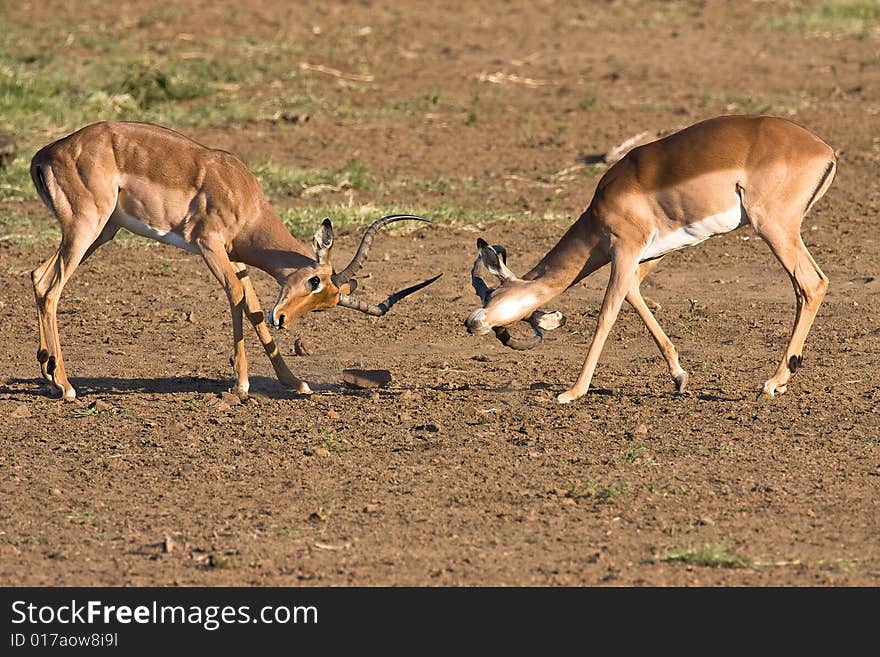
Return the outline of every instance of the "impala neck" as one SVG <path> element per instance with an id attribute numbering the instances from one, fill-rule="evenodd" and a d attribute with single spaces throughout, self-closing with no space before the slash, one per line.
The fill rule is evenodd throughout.
<path id="1" fill-rule="evenodd" d="M 609 261 L 608 257 L 597 248 L 600 240 L 596 232 L 589 229 L 592 223 L 589 209 L 569 229 L 559 241 L 541 260 L 533 269 L 523 276 L 524 280 L 534 282 L 546 291 L 542 295 L 542 303 L 561 293 Z"/>
<path id="2" fill-rule="evenodd" d="M 279 217 L 267 205 L 260 220 L 255 222 L 236 237 L 234 245 L 235 254 L 242 262 L 260 269 L 274 277 L 279 283 L 283 283 L 295 270 L 314 265 L 315 261 L 308 247 L 294 237 L 283 224 Z"/>

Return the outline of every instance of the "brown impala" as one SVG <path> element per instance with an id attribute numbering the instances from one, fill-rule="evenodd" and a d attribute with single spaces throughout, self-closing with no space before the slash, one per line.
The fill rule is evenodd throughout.
<path id="1" fill-rule="evenodd" d="M 604 174 L 588 208 L 535 267 L 520 279 L 506 265 L 506 251 L 478 239 L 479 255 L 472 271 L 472 281 L 483 307 L 470 314 L 465 323 L 470 333 L 482 335 L 494 330 L 496 337 L 509 347 L 526 350 L 541 342 L 541 329 L 554 329 L 565 321 L 559 313 L 543 313 L 538 308 L 610 261 L 611 273 L 588 354 L 575 385 L 558 396 L 558 402 L 568 403 L 586 394 L 604 344 L 625 299 L 636 310 L 661 351 L 679 393 L 687 386 L 688 374 L 680 365 L 677 352 L 640 295 L 640 283 L 666 254 L 750 223 L 789 274 L 796 296 L 796 315 L 789 344 L 773 376 L 763 384 L 762 396 L 784 393 L 792 373 L 801 365 L 804 343 L 829 283 L 799 236 L 804 215 L 829 189 L 837 167 L 834 151 L 820 139 L 791 121 L 765 116 L 722 116 L 702 122 L 631 151 Z M 535 335 L 528 339 L 514 338 L 506 327 L 522 319 L 532 325 Z M 498 289 L 490 289 L 477 273 L 481 262 L 501 280 Z"/>
<path id="2" fill-rule="evenodd" d="M 239 159 L 229 153 L 205 147 L 169 129 L 148 123 L 109 122 L 92 124 L 39 150 L 31 162 L 31 175 L 40 198 L 56 216 L 61 228 L 61 243 L 56 253 L 32 272 L 39 319 L 39 360 L 43 377 L 68 400 L 77 395 L 66 374 L 55 315 L 62 289 L 79 264 L 115 236 L 119 228 L 199 254 L 227 293 L 232 312 L 235 382 L 235 392 L 246 399 L 249 386 L 243 338 L 243 313 L 253 325 L 280 381 L 301 393 L 311 392 L 307 384 L 289 371 L 268 329 L 245 265 L 255 266 L 273 276 L 282 288 L 269 320 L 277 328 L 285 328 L 306 312 L 340 305 L 380 317 L 402 298 L 433 282 L 438 276 L 396 293 L 375 307 L 350 296 L 358 284 L 353 277 L 366 258 L 376 230 L 387 224 L 402 220 L 428 221 L 412 215 L 389 215 L 369 226 L 351 263 L 337 274 L 329 261 L 334 236 L 329 218 L 323 221 L 310 248 L 294 238 L 270 208 L 255 177 Z"/>

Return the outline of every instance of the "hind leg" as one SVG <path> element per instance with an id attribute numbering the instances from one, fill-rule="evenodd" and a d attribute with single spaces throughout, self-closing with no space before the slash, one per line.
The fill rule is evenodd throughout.
<path id="1" fill-rule="evenodd" d="M 790 277 L 795 292 L 796 302 L 795 319 L 790 339 L 782 359 L 772 377 L 765 382 L 762 389 L 762 396 L 771 397 L 778 393 L 784 393 L 791 376 L 801 364 L 804 344 L 829 284 L 828 279 L 816 263 L 804 244 L 799 233 L 800 221 L 758 227 L 758 232 L 767 243 Z"/>
<path id="2" fill-rule="evenodd" d="M 105 223 L 99 230 L 81 230 L 62 235 L 62 242 L 55 254 L 31 273 L 38 313 L 40 345 L 37 356 L 43 376 L 53 388 L 59 390 L 64 400 L 73 400 L 77 394 L 68 379 L 62 353 L 57 323 L 57 306 L 64 286 L 79 265 L 99 247 L 113 238 L 118 228 Z M 87 222 L 82 222 L 78 226 L 84 226 Z"/>
<path id="3" fill-rule="evenodd" d="M 665 333 L 651 312 L 640 292 L 640 284 L 644 279 L 659 263 L 661 258 L 641 263 L 638 268 L 636 277 L 631 283 L 625 299 L 636 311 L 650 333 L 667 364 L 678 393 L 684 392 L 688 382 L 689 375 L 680 365 L 677 349 Z"/>
<path id="4" fill-rule="evenodd" d="M 790 276 L 795 293 L 797 307 L 794 325 L 787 349 L 773 376 L 763 384 L 762 395 L 773 396 L 777 393 L 785 393 L 790 376 L 802 365 L 804 344 L 829 284 L 828 279 L 815 262 L 799 237 L 795 241 L 782 244 L 771 244 L 771 248 Z"/>

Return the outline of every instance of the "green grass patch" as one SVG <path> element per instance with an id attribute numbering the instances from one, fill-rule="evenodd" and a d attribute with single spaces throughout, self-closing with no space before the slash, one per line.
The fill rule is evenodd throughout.
<path id="1" fill-rule="evenodd" d="M 360 158 L 353 158 L 342 169 L 336 172 L 320 169 L 298 170 L 284 167 L 272 161 L 254 166 L 251 170 L 256 176 L 266 196 L 270 199 L 284 197 L 298 198 L 320 186 L 326 186 L 335 190 L 350 189 L 362 191 L 371 189 L 376 185 L 368 164 Z"/>
<path id="2" fill-rule="evenodd" d="M 60 231 L 54 218 L 47 210 L 44 216 L 35 219 L 25 214 L 15 213 L 5 210 L 0 210 L 0 241 L 15 246 L 27 246 L 39 244 L 50 244 L 57 245 L 60 240 Z"/>
<path id="3" fill-rule="evenodd" d="M 29 171 L 29 159 L 20 153 L 6 168 L 0 168 L 0 201 L 16 201 L 37 200 L 37 195 Z"/>
<path id="4" fill-rule="evenodd" d="M 49 544 L 49 539 L 44 535 L 39 535 L 35 536 L 31 535 L 22 535 L 18 536 L 0 536 L 0 544 L 4 544 L 16 546 L 39 544 Z"/>
<path id="5" fill-rule="evenodd" d="M 279 215 L 287 228 L 297 237 L 303 239 L 310 239 L 324 217 L 330 218 L 335 232 L 342 234 L 362 229 L 382 216 L 398 213 L 414 214 L 430 220 L 437 224 L 476 224 L 496 222 L 514 219 L 531 219 L 535 218 L 531 213 L 513 214 L 503 209 L 482 207 L 472 209 L 454 205 L 440 204 L 432 207 L 422 206 L 409 207 L 371 204 L 351 205 L 341 203 L 332 205 L 312 205 L 281 210 Z M 413 230 L 423 225 L 417 222 L 401 222 L 384 230 Z"/>
<path id="6" fill-rule="evenodd" d="M 621 482 L 605 485 L 601 484 L 589 479 L 578 483 L 572 483 L 567 486 L 565 490 L 565 497 L 573 499 L 577 501 L 584 500 L 590 500 L 598 502 L 611 500 L 625 492 L 629 487 L 628 482 Z"/>
<path id="7" fill-rule="evenodd" d="M 671 548 L 659 559 L 664 562 L 681 563 L 705 567 L 722 568 L 753 568 L 754 562 L 751 558 L 734 553 L 725 547 L 718 545 L 705 545 L 695 549 Z"/>
<path id="8" fill-rule="evenodd" d="M 880 32 L 880 3 L 875 0 L 825 0 L 821 2 L 810 2 L 805 8 L 790 12 L 778 18 L 765 19 L 760 22 L 765 26 L 782 31 L 800 31 L 808 33 L 823 33 L 842 34 L 860 37 L 866 37 L 874 33 Z"/>

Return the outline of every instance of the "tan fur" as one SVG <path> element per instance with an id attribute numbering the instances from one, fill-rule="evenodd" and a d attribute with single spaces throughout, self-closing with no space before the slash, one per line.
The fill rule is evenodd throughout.
<path id="1" fill-rule="evenodd" d="M 244 264 L 255 266 L 275 277 L 282 289 L 273 313 L 287 325 L 309 310 L 335 306 L 342 291 L 333 284 L 329 255 L 319 263 L 312 248 L 294 238 L 270 208 L 255 177 L 239 159 L 228 152 L 207 148 L 172 130 L 146 123 L 104 122 L 90 125 L 41 149 L 32 159 L 31 172 L 38 194 L 55 215 L 61 228 L 61 243 L 56 253 L 32 272 L 39 319 L 40 359 L 43 376 L 69 400 L 76 394 L 66 375 L 57 328 L 56 311 L 62 288 L 79 264 L 123 227 L 200 254 L 228 294 L 233 320 L 235 390 L 244 398 L 248 390 L 247 364 L 243 344 L 242 317 L 246 313 L 261 341 L 281 382 L 301 392 L 309 392 L 308 385 L 291 374 L 271 337 Z M 321 280 L 320 292 L 313 294 L 308 280 L 317 275 Z"/>
<path id="2" fill-rule="evenodd" d="M 663 354 L 680 392 L 687 383 L 687 374 L 679 365 L 677 352 L 652 315 L 640 293 L 638 285 L 659 260 L 640 261 L 651 241 L 727 210 L 738 197 L 748 221 L 769 246 L 791 278 L 797 301 L 795 322 L 788 348 L 773 376 L 765 382 L 761 392 L 768 397 L 785 390 L 792 372 L 791 363 L 799 364 L 805 339 L 829 283 L 800 239 L 800 228 L 806 209 L 827 191 L 836 170 L 836 156 L 829 146 L 803 128 L 787 120 L 763 116 L 726 116 L 710 119 L 630 151 L 602 176 L 590 205 L 558 243 L 524 278 L 510 280 L 493 293 L 481 314 L 470 314 L 482 334 L 494 327 L 522 319 L 589 274 L 610 262 L 611 272 L 591 346 L 576 383 L 558 399 L 565 404 L 586 394 L 602 348 L 625 299 L 636 309 Z M 531 302 L 518 305 L 518 317 L 511 317 L 510 309 L 526 297 Z"/>

